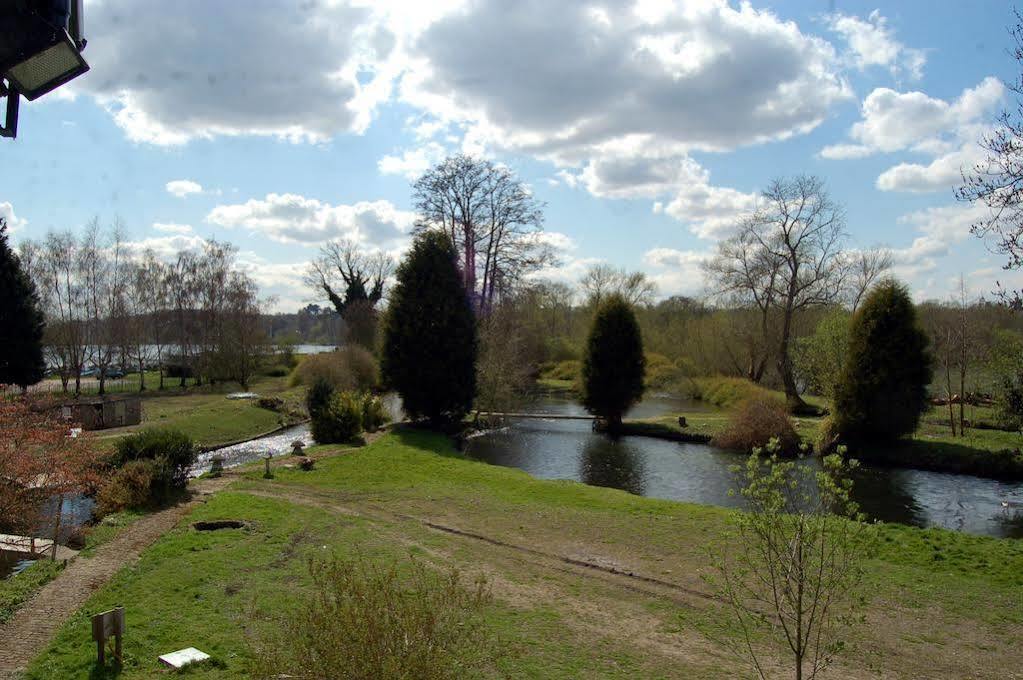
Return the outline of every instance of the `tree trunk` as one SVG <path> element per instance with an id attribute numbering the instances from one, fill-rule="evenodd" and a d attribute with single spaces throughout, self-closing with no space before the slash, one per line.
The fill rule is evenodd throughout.
<path id="1" fill-rule="evenodd" d="M 789 351 L 792 311 L 786 308 L 779 348 L 778 369 L 783 382 L 787 404 L 791 412 L 797 413 L 806 409 L 806 403 L 801 397 L 795 382 L 793 369 Z"/>

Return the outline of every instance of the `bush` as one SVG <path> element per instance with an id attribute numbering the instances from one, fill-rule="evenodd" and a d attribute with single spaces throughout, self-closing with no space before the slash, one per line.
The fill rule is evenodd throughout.
<path id="1" fill-rule="evenodd" d="M 401 678 L 436 680 L 481 676 L 494 662 L 494 651 L 483 614 L 491 595 L 482 579 L 471 589 L 464 588 L 456 571 L 439 576 L 413 561 L 402 578 L 396 565 L 384 568 L 335 558 L 325 562 L 309 562 L 313 583 L 312 594 L 280 618 L 260 644 L 257 677 L 350 678 L 354 679 Z"/>
<path id="2" fill-rule="evenodd" d="M 347 443 L 356 438 L 363 430 L 362 420 L 363 406 L 362 400 L 356 394 L 347 393 L 335 393 L 325 409 L 319 410 L 312 418 L 311 428 L 313 437 L 316 442 L 321 444 L 336 443 Z"/>
<path id="3" fill-rule="evenodd" d="M 156 502 L 153 491 L 154 482 L 160 474 L 159 465 L 155 460 L 131 460 L 119 469 L 100 488 L 96 496 L 96 515 L 102 517 L 124 510 L 145 508 Z"/>
<path id="4" fill-rule="evenodd" d="M 918 326 L 915 307 L 906 288 L 892 279 L 875 286 L 853 318 L 848 351 L 835 392 L 835 427 L 843 441 L 852 443 L 894 440 L 915 431 L 921 416 L 929 407 L 928 389 L 932 376 L 932 359 L 928 349 L 928 337 Z"/>
<path id="5" fill-rule="evenodd" d="M 578 360 L 564 360 L 559 362 L 548 365 L 543 372 L 542 377 L 551 380 L 557 380 L 574 381 L 579 379 L 581 372 L 582 362 Z"/>
<path id="6" fill-rule="evenodd" d="M 153 488 L 154 501 L 159 502 L 166 500 L 175 489 L 181 489 L 186 486 L 188 470 L 195 461 L 197 451 L 193 442 L 189 436 L 178 430 L 153 428 L 139 431 L 121 438 L 117 441 L 115 452 L 110 461 L 114 467 L 121 468 L 131 461 L 144 460 L 154 461 L 153 473 L 154 475 Z"/>
<path id="7" fill-rule="evenodd" d="M 362 426 L 365 431 L 370 432 L 374 432 L 378 430 L 386 423 L 388 419 L 382 400 L 377 396 L 367 393 L 362 396 Z"/>
<path id="8" fill-rule="evenodd" d="M 695 378 L 690 386 L 690 397 L 720 408 L 729 409 L 751 400 L 755 400 L 767 402 L 776 402 L 784 405 L 785 401 L 784 395 L 770 390 L 743 378 L 725 377 L 718 376 L 707 378 Z"/>
<path id="9" fill-rule="evenodd" d="M 742 403 L 731 415 L 726 429 L 712 440 L 712 445 L 748 453 L 755 449 L 766 447 L 773 439 L 777 440 L 779 453 L 794 454 L 799 450 L 800 440 L 793 423 L 784 405 L 776 400 L 765 400 L 753 399 Z"/>
<path id="10" fill-rule="evenodd" d="M 291 368 L 278 364 L 267 366 L 263 371 L 263 375 L 269 377 L 283 377 L 288 376 L 291 372 Z"/>
<path id="11" fill-rule="evenodd" d="M 381 367 L 385 383 L 400 395 L 406 413 L 413 419 L 427 419 L 435 427 L 461 420 L 472 406 L 476 393 L 477 322 L 456 263 L 456 253 L 449 237 L 442 232 L 431 230 L 417 236 L 408 254 L 397 270 L 397 282 L 391 292 L 390 303 L 384 322 L 384 336 Z"/>
<path id="12" fill-rule="evenodd" d="M 327 379 L 320 377 L 315 380 L 306 392 L 306 408 L 310 418 L 314 418 L 328 407 L 335 394 L 335 388 Z"/>
<path id="13" fill-rule="evenodd" d="M 612 430 L 620 426 L 622 417 L 642 396 L 645 364 L 640 330 L 632 309 L 621 296 L 615 294 L 608 297 L 599 304 L 587 341 L 586 350 L 582 368 L 583 404 L 589 412 L 604 419 Z"/>
<path id="14" fill-rule="evenodd" d="M 685 376 L 685 372 L 667 357 L 656 353 L 647 353 L 646 358 L 645 382 L 646 388 L 661 389 L 677 383 Z"/>
<path id="15" fill-rule="evenodd" d="M 257 405 L 261 408 L 275 412 L 279 412 L 284 406 L 284 400 L 279 397 L 260 397 L 257 401 Z"/>
<path id="16" fill-rule="evenodd" d="M 374 389 L 379 381 L 379 374 L 376 360 L 370 352 L 362 347 L 353 345 L 333 352 L 328 352 L 307 356 L 294 370 L 290 381 L 293 386 L 303 385 L 311 386 L 318 380 L 325 380 L 337 390 L 350 390 L 361 391 Z"/>

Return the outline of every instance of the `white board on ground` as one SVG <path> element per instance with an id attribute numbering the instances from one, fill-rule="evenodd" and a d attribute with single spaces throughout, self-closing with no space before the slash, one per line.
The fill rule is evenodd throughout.
<path id="1" fill-rule="evenodd" d="M 179 669 L 188 664 L 206 660 L 210 658 L 209 655 L 195 648 L 190 647 L 160 656 L 158 657 L 160 661 L 176 669 Z"/>

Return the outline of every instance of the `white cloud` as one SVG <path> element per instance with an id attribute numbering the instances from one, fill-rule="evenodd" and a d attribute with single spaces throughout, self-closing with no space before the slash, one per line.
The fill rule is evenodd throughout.
<path id="1" fill-rule="evenodd" d="M 645 252 L 644 263 L 656 269 L 648 275 L 657 285 L 659 293 L 663 296 L 699 294 L 704 289 L 705 283 L 702 266 L 712 255 L 708 252 L 657 247 Z"/>
<path id="2" fill-rule="evenodd" d="M 153 228 L 157 231 L 165 233 L 178 234 L 190 234 L 193 230 L 191 226 L 192 225 L 172 223 L 161 223 L 157 222 L 153 224 Z"/>
<path id="3" fill-rule="evenodd" d="M 197 235 L 179 233 L 167 236 L 156 236 L 125 242 L 124 247 L 131 253 L 137 256 L 151 249 L 158 258 L 168 261 L 174 260 L 181 251 L 201 251 L 206 239 Z"/>
<path id="4" fill-rule="evenodd" d="M 435 142 L 428 142 L 423 145 L 414 149 L 403 151 L 400 156 L 394 155 L 387 155 L 378 160 L 378 170 L 383 174 L 396 174 L 405 176 L 408 180 L 413 181 L 418 178 L 429 169 L 444 159 L 447 154 L 446 148 Z"/>
<path id="5" fill-rule="evenodd" d="M 625 2 L 605 3 L 599 12 L 575 3 L 474 3 L 437 20 L 416 39 L 410 53 L 415 67 L 401 80 L 402 99 L 439 119 L 463 125 L 474 144 L 524 151 L 569 166 L 582 165 L 603 145 L 642 135 L 684 149 L 723 150 L 807 132 L 822 121 L 834 103 L 850 96 L 848 85 L 836 74 L 837 57 L 827 41 L 801 33 L 796 25 L 744 4 L 735 10 L 724 0 L 713 0 L 655 9 L 648 2 L 638 9 Z"/>
<path id="6" fill-rule="evenodd" d="M 192 194 L 199 194 L 203 192 L 203 187 L 198 183 L 191 180 L 183 179 L 185 180 L 173 180 L 166 183 L 165 187 L 167 192 L 179 198 L 183 198 Z"/>
<path id="7" fill-rule="evenodd" d="M 397 208 L 388 201 L 383 200 L 372 202 L 362 201 L 352 205 L 333 205 L 299 195 L 270 193 L 264 199 L 252 199 L 242 204 L 216 206 L 206 218 L 208 222 L 230 228 L 242 228 L 261 233 L 276 241 L 316 244 L 335 238 L 347 238 L 381 249 L 388 249 L 405 240 L 414 220 L 414 214 Z"/>
<path id="8" fill-rule="evenodd" d="M 876 187 L 883 191 L 926 192 L 935 191 L 949 191 L 962 182 L 962 170 L 968 170 L 975 164 L 981 161 L 985 155 L 982 147 L 976 141 L 966 143 L 958 150 L 938 157 L 928 164 L 910 163 L 901 163 L 886 170 L 877 178 Z"/>
<path id="9" fill-rule="evenodd" d="M 393 48 L 393 37 L 370 7 L 336 0 L 308 0 L 300 4 L 262 3 L 255 10 L 248 2 L 217 3 L 214 11 L 206 0 L 179 0 L 169 3 L 156 0 L 106 0 L 90 3 L 88 23 L 90 72 L 70 85 L 69 89 L 96 97 L 132 141 L 164 145 L 182 144 L 194 138 L 249 134 L 270 135 L 296 140 L 323 140 L 340 132 L 365 130 L 378 103 L 390 95 L 391 74 L 378 78 Z"/>
<path id="10" fill-rule="evenodd" d="M 865 20 L 858 17 L 838 14 L 831 17 L 829 23 L 830 28 L 841 35 L 848 43 L 851 53 L 850 57 L 856 67 L 862 71 L 874 66 L 887 68 L 895 77 L 905 73 L 913 79 L 920 79 L 926 60 L 926 54 L 923 50 L 908 48 L 896 39 L 892 30 L 888 27 L 887 18 L 881 15 L 879 10 L 874 10 Z"/>
<path id="11" fill-rule="evenodd" d="M 8 228 L 6 233 L 12 234 L 27 225 L 28 221 L 25 219 L 19 219 L 16 215 L 12 203 L 8 202 L 0 202 L 0 218 L 5 220 Z"/>
<path id="12" fill-rule="evenodd" d="M 997 106 L 1005 94 L 1004 85 L 996 78 L 988 77 L 975 87 L 964 90 L 956 100 L 949 102 L 929 96 L 919 91 L 900 93 L 888 88 L 877 88 L 866 97 L 862 105 L 861 120 L 853 125 L 848 134 L 857 144 L 841 144 L 825 147 L 820 154 L 826 158 L 854 158 L 878 152 L 891 152 L 904 150 L 935 151 L 942 148 L 942 137 L 958 138 L 962 134 L 975 132 L 977 124 Z"/>
<path id="13" fill-rule="evenodd" d="M 861 158 L 882 152 L 908 151 L 929 156 L 931 160 L 925 163 L 904 161 L 884 171 L 877 179 L 876 186 L 883 191 L 921 192 L 947 190 L 961 182 L 961 168 L 971 166 L 983 158 L 983 151 L 977 141 L 990 129 L 986 120 L 1005 97 L 1005 86 L 996 78 L 988 77 L 972 88 L 967 88 L 952 102 L 931 97 L 923 92 L 900 93 L 888 88 L 877 88 L 866 97 L 863 103 L 860 120 L 851 127 L 849 134 L 854 143 L 841 143 L 822 148 L 821 156 L 836 160 Z"/>
<path id="14" fill-rule="evenodd" d="M 917 235 L 908 247 L 891 249 L 895 264 L 893 270 L 896 275 L 908 279 L 914 279 L 924 273 L 936 270 L 938 266 L 938 259 L 951 255 L 954 246 L 970 238 L 970 226 L 986 216 L 987 208 L 981 205 L 971 204 L 953 204 L 914 211 L 898 218 L 898 224 L 909 226 Z"/>

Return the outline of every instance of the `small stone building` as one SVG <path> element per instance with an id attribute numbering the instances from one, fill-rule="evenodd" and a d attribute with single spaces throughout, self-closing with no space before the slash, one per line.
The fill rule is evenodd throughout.
<path id="1" fill-rule="evenodd" d="M 139 424 L 141 421 L 142 409 L 140 396 L 135 395 L 118 395 L 114 396 L 90 397 L 82 397 L 73 401 L 65 402 L 61 407 L 61 418 L 78 424 L 85 430 L 95 430 Z"/>

